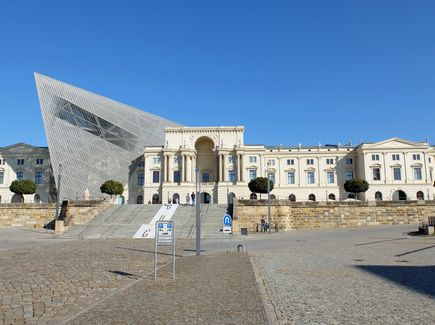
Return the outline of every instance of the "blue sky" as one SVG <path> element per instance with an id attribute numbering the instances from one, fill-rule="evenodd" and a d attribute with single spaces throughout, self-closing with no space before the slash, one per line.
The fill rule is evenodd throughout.
<path id="1" fill-rule="evenodd" d="M 46 142 L 33 74 L 36 71 L 141 109 L 160 115 L 189 126 L 245 125 L 245 143 L 275 145 L 310 145 L 351 141 L 355 143 L 381 140 L 395 136 L 423 142 L 428 136 L 435 144 L 435 1 L 384 1 L 376 0 L 347 1 L 138 1 L 2 1 L 0 8 L 0 146 L 21 142 L 44 146 Z"/>

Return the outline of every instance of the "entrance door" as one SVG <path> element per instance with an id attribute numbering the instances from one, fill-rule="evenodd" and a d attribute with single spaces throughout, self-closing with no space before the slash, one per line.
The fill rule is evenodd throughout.
<path id="1" fill-rule="evenodd" d="M 205 204 L 209 204 L 211 200 L 211 198 L 210 194 L 206 192 L 202 192 L 201 195 L 201 203 Z"/>

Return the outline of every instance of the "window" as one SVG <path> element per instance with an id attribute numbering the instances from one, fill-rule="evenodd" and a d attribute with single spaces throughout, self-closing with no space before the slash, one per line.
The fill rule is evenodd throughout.
<path id="1" fill-rule="evenodd" d="M 333 184 L 335 182 L 334 177 L 334 172 L 332 171 L 328 171 L 327 174 L 327 183 L 329 184 Z"/>
<path id="2" fill-rule="evenodd" d="M 418 191 L 416 194 L 417 200 L 424 200 L 424 193 L 422 191 Z"/>
<path id="3" fill-rule="evenodd" d="M 267 165 L 271 166 L 275 166 L 275 160 L 273 159 L 268 159 L 267 161 Z"/>
<path id="4" fill-rule="evenodd" d="M 372 160 L 375 161 L 379 161 L 380 159 L 379 158 L 379 154 L 372 154 Z"/>
<path id="5" fill-rule="evenodd" d="M 249 172 L 249 179 L 252 180 L 257 178 L 257 173 L 256 169 L 250 169 Z"/>
<path id="6" fill-rule="evenodd" d="M 416 167 L 415 169 L 414 167 L 414 180 L 422 180 L 422 171 L 420 167 Z"/>
<path id="7" fill-rule="evenodd" d="M 138 183 L 137 181 L 137 185 L 142 186 L 144 185 L 144 175 L 143 173 L 139 173 L 137 177 Z"/>
<path id="8" fill-rule="evenodd" d="M 345 161 L 346 165 L 352 165 L 353 163 L 353 159 L 351 158 L 346 158 Z"/>
<path id="9" fill-rule="evenodd" d="M 4 180 L 4 172 L 0 172 L 0 184 L 3 184 Z"/>
<path id="10" fill-rule="evenodd" d="M 155 156 L 157 157 L 153 157 L 153 164 L 160 164 L 161 161 L 159 156 Z"/>
<path id="11" fill-rule="evenodd" d="M 257 199 L 257 195 L 255 193 L 251 193 L 250 196 L 250 200 L 256 200 Z"/>
<path id="12" fill-rule="evenodd" d="M 5 159 L 0 159 L 0 165 L 4 165 L 5 163 Z M 429 160 L 429 162 L 430 162 L 430 161 Z"/>
<path id="13" fill-rule="evenodd" d="M 269 173 L 269 178 L 273 183 L 274 185 L 276 182 L 275 173 L 273 172 L 271 173 Z"/>
<path id="14" fill-rule="evenodd" d="M 36 172 L 35 175 L 35 183 L 38 184 L 42 184 L 42 172 Z"/>
<path id="15" fill-rule="evenodd" d="M 36 165 L 43 165 L 43 159 L 39 158 L 37 159 L 36 160 Z"/>
<path id="16" fill-rule="evenodd" d="M 24 165 L 24 159 L 17 159 L 17 165 Z"/>
<path id="17" fill-rule="evenodd" d="M 413 160 L 420 160 L 420 154 L 413 154 Z"/>
<path id="18" fill-rule="evenodd" d="M 143 197 L 144 196 L 141 195 L 137 196 L 137 200 L 136 203 L 139 204 L 143 204 L 144 200 L 143 201 Z"/>
<path id="19" fill-rule="evenodd" d="M 288 184 L 295 184 L 295 173 L 293 172 L 288 172 Z"/>
<path id="20" fill-rule="evenodd" d="M 294 165 L 294 159 L 287 159 L 287 165 Z"/>
<path id="21" fill-rule="evenodd" d="M 159 183 L 160 181 L 160 172 L 158 171 L 153 171 L 152 178 L 153 183 Z"/>
<path id="22" fill-rule="evenodd" d="M 428 162 L 431 163 L 431 157 L 428 157 Z M 4 161 L 3 159 L 3 163 L 4 165 Z"/>
<path id="23" fill-rule="evenodd" d="M 173 159 L 173 163 L 175 164 L 179 164 L 180 162 L 180 156 L 174 156 Z"/>
<path id="24" fill-rule="evenodd" d="M 308 201 L 316 201 L 316 198 L 314 194 L 310 194 L 308 199 L 310 200 Z"/>
<path id="25" fill-rule="evenodd" d="M 229 155 L 228 158 L 228 162 L 231 163 L 236 163 L 237 159 L 236 160 L 236 156 L 232 155 Z"/>
<path id="26" fill-rule="evenodd" d="M 395 180 L 401 180 L 401 168 L 397 167 L 395 168 L 393 168 L 394 181 Z"/>
<path id="27" fill-rule="evenodd" d="M 310 184 L 314 184 L 315 182 L 315 175 L 313 171 L 309 171 L 308 173 L 307 171 L 307 183 Z"/>
<path id="28" fill-rule="evenodd" d="M 347 171 L 346 174 L 345 178 L 347 179 L 345 180 L 352 180 L 353 178 L 353 171 Z"/>
<path id="29" fill-rule="evenodd" d="M 332 158 L 327 158 L 326 160 L 326 164 L 329 165 L 333 165 L 334 163 L 334 159 Z"/>
<path id="30" fill-rule="evenodd" d="M 290 194 L 289 196 L 289 200 L 292 202 L 295 202 L 296 200 L 296 196 L 294 194 Z"/>
<path id="31" fill-rule="evenodd" d="M 314 159 L 307 159 L 306 162 L 307 165 L 314 165 Z"/>
<path id="32" fill-rule="evenodd" d="M 373 180 L 377 181 L 381 180 L 380 169 L 381 168 L 373 168 Z"/>
<path id="33" fill-rule="evenodd" d="M 392 160 L 397 161 L 401 160 L 400 159 L 400 155 L 398 154 L 393 154 L 392 156 Z"/>
<path id="34" fill-rule="evenodd" d="M 202 182 L 209 182 L 209 173 L 207 172 L 203 172 L 202 175 Z"/>
<path id="35" fill-rule="evenodd" d="M 144 167 L 145 163 L 143 160 L 138 163 L 138 167 Z"/>
<path id="36" fill-rule="evenodd" d="M 331 194 L 328 195 L 328 199 L 330 200 L 334 200 L 335 202 L 336 198 L 335 195 L 331 193 Z"/>
<path id="37" fill-rule="evenodd" d="M 235 182 L 236 180 L 236 171 L 234 170 L 229 170 L 228 173 L 228 180 L 231 182 Z"/>
<path id="38" fill-rule="evenodd" d="M 16 175 L 16 179 L 19 180 L 23 179 L 23 172 L 17 172 Z"/>
<path id="39" fill-rule="evenodd" d="M 249 163 L 256 163 L 257 161 L 257 157 L 255 156 L 249 156 Z"/>
<path id="40" fill-rule="evenodd" d="M 181 172 L 179 171 L 174 171 L 173 174 L 173 178 L 175 183 L 180 183 L 181 181 Z"/>

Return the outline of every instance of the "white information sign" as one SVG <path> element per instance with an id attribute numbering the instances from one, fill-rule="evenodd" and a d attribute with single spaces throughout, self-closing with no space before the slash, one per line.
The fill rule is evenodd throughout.
<path id="1" fill-rule="evenodd" d="M 157 224 L 157 234 L 156 232 L 157 245 L 167 244 L 172 245 L 174 244 L 174 225 L 173 221 L 158 221 Z"/>

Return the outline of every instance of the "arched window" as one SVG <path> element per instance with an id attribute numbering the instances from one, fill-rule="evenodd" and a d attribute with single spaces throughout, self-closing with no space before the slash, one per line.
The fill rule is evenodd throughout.
<path id="1" fill-rule="evenodd" d="M 331 193 L 331 194 L 328 195 L 328 199 L 330 200 L 334 200 L 335 202 L 336 198 L 335 195 Z"/>
<path id="2" fill-rule="evenodd" d="M 394 192 L 392 197 L 394 201 L 396 201 L 407 200 L 407 196 L 405 192 L 401 190 L 398 190 Z"/>
<path id="3" fill-rule="evenodd" d="M 296 196 L 294 194 L 290 194 L 289 196 L 289 200 L 292 202 L 295 202 L 296 200 Z"/>
<path id="4" fill-rule="evenodd" d="M 424 193 L 422 191 L 418 191 L 416 194 L 417 200 L 424 200 Z"/>
<path id="5" fill-rule="evenodd" d="M 152 204 L 159 204 L 160 202 L 159 196 L 158 194 L 154 194 L 152 197 Z"/>
<path id="6" fill-rule="evenodd" d="M 349 193 L 348 196 L 348 198 L 353 199 L 355 199 L 356 198 L 355 193 Z"/>
<path id="7" fill-rule="evenodd" d="M 180 195 L 178 193 L 174 193 L 172 199 L 172 203 L 175 204 L 179 204 L 180 199 Z"/>
<path id="8" fill-rule="evenodd" d="M 255 193 L 251 193 L 250 196 L 250 200 L 256 200 L 257 198 L 257 194 Z"/>
<path id="9" fill-rule="evenodd" d="M 378 191 L 378 192 L 375 193 L 375 200 L 377 201 L 381 201 L 383 200 L 382 193 Z"/>
<path id="10" fill-rule="evenodd" d="M 314 194 L 310 194 L 308 199 L 310 200 L 308 201 L 316 201 L 316 198 Z"/>
<path id="11" fill-rule="evenodd" d="M 271 200 L 275 200 L 276 198 L 277 197 L 273 194 L 271 194 L 270 197 Z"/>
<path id="12" fill-rule="evenodd" d="M 137 204 L 143 204 L 143 197 L 144 196 L 141 195 L 137 196 Z"/>

